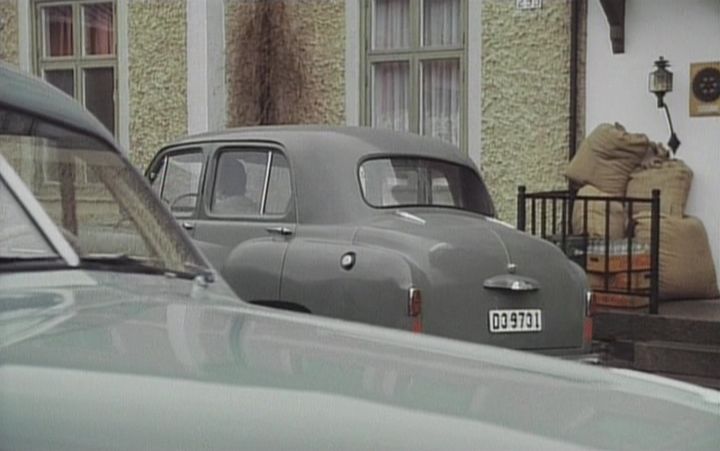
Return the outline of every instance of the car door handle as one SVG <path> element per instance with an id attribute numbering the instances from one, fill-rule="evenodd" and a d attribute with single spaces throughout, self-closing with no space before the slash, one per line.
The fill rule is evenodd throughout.
<path id="1" fill-rule="evenodd" d="M 278 227 L 271 227 L 266 229 L 267 232 L 272 234 L 276 234 L 280 235 L 285 236 L 291 235 L 294 232 L 289 228 L 280 226 Z"/>
<path id="2" fill-rule="evenodd" d="M 190 222 L 185 221 L 181 223 L 182 227 L 187 230 L 192 230 L 195 228 L 195 224 Z"/>

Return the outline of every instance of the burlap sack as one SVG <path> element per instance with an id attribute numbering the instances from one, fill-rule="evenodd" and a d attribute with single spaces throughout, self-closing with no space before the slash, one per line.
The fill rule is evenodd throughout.
<path id="1" fill-rule="evenodd" d="M 642 134 L 628 133 L 621 125 L 601 124 L 583 141 L 578 152 L 569 165 L 566 172 L 567 177 L 583 186 L 589 184 L 593 185 L 602 191 L 614 196 L 624 196 L 628 180 L 631 172 L 636 169 L 647 153 L 649 148 L 649 141 L 646 135 Z"/>
<path id="2" fill-rule="evenodd" d="M 637 170 L 631 173 L 627 188 L 627 197 L 650 198 L 653 189 L 661 189 L 661 212 L 667 215 L 681 217 L 683 216 L 693 177 L 693 172 L 682 160 L 668 160 L 655 165 L 648 169 Z M 650 203 L 633 203 L 633 214 L 651 210 Z"/>
<path id="3" fill-rule="evenodd" d="M 720 296 L 717 285 L 716 274 L 707 236 L 705 229 L 701 221 L 694 217 L 687 216 L 683 218 L 665 215 L 661 215 L 660 232 L 660 274 L 659 287 L 661 299 L 708 299 Z M 642 213 L 635 216 L 636 224 L 635 234 L 638 242 L 650 243 L 650 231 L 651 219 L 649 213 Z"/>
<path id="4" fill-rule="evenodd" d="M 605 238 L 606 201 L 598 200 L 593 201 L 580 199 L 575 201 L 573 209 L 572 221 L 573 233 L 581 234 L 584 230 L 591 238 Z M 609 219 L 609 240 L 620 239 L 624 237 L 627 226 L 627 217 L 621 202 L 610 202 Z M 577 196 L 609 197 L 609 195 L 588 184 L 577 192 Z M 586 227 L 583 227 L 584 217 L 584 206 L 587 201 L 587 222 Z"/>

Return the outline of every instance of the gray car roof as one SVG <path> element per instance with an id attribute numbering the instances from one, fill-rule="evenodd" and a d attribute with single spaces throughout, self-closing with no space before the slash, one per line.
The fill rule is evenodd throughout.
<path id="1" fill-rule="evenodd" d="M 367 127 L 338 126 L 328 125 L 273 125 L 268 126 L 242 127 L 193 135 L 181 139 L 173 144 L 182 144 L 215 141 L 254 140 L 265 140 L 280 143 L 291 152 L 309 152 L 313 150 L 324 152 L 336 152 L 341 149 L 344 155 L 357 159 L 375 154 L 402 154 L 442 159 L 465 165 L 472 164 L 471 160 L 455 146 L 438 139 L 424 137 L 413 133 Z"/>
<path id="2" fill-rule="evenodd" d="M 0 63 L 0 105 L 15 111 L 27 113 L 34 117 L 43 119 L 51 123 L 57 124 L 95 138 L 119 153 L 120 149 L 113 136 L 94 116 L 80 106 L 77 101 L 60 90 L 34 76 L 20 71 L 16 68 L 4 63 Z"/>
<path id="3" fill-rule="evenodd" d="M 358 164 L 364 159 L 386 155 L 431 158 L 438 159 L 469 167 L 478 172 L 472 160 L 455 146 L 440 140 L 410 133 L 363 127 L 305 125 L 243 127 L 185 137 L 167 147 L 184 146 L 195 144 L 224 142 L 273 143 L 283 148 L 292 168 L 299 222 L 310 224 L 333 224 L 359 221 L 377 211 L 364 202 L 360 193 L 357 171 Z"/>

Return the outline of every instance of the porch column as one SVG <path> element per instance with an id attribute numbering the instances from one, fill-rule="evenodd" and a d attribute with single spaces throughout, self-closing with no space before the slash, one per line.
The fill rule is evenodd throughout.
<path id="1" fill-rule="evenodd" d="M 188 133 L 192 134 L 224 128 L 226 124 L 225 53 L 224 24 L 224 0 L 186 0 L 187 16 L 187 99 Z"/>

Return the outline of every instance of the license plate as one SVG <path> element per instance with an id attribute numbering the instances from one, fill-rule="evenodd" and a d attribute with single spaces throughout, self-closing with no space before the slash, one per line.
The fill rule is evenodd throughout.
<path id="1" fill-rule="evenodd" d="M 491 333 L 504 333 L 533 332 L 542 331 L 542 311 L 539 309 L 504 309 L 500 310 L 489 310 L 489 327 Z"/>

